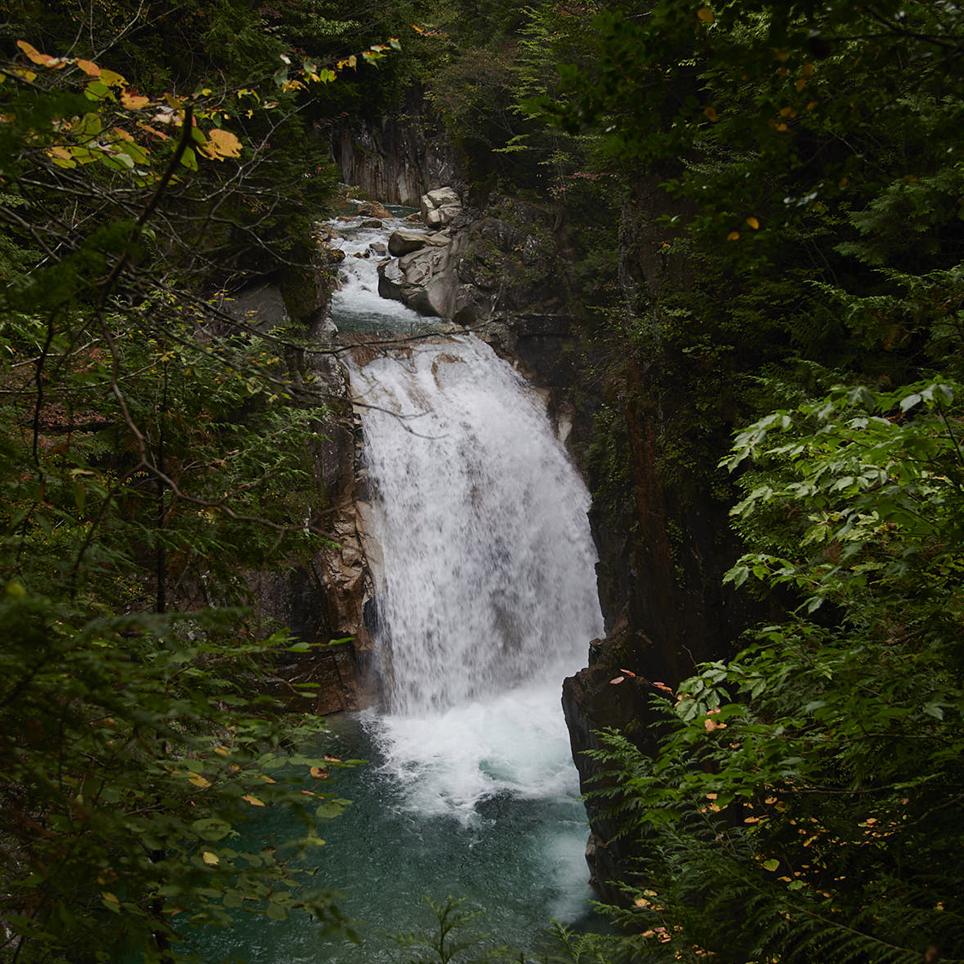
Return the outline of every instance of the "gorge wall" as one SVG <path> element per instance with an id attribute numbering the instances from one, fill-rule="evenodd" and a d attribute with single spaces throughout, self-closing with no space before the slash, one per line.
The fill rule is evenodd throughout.
<path id="1" fill-rule="evenodd" d="M 418 207 L 420 198 L 430 190 L 447 185 L 461 185 L 463 181 L 458 155 L 442 128 L 413 91 L 397 113 L 369 123 L 352 123 L 334 128 L 331 133 L 331 147 L 333 160 L 341 172 L 343 182 L 382 202 Z"/>

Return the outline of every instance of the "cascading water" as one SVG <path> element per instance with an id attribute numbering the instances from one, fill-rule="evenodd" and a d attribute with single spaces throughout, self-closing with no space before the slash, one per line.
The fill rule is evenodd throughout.
<path id="1" fill-rule="evenodd" d="M 504 792 L 525 797 L 559 794 L 573 785 L 574 775 L 559 700 L 562 677 L 577 668 L 589 640 L 603 632 L 593 575 L 595 558 L 587 521 L 588 494 L 552 429 L 540 399 L 519 374 L 474 336 L 415 343 L 410 348 L 375 360 L 351 372 L 354 393 L 362 404 L 366 461 L 375 493 L 372 529 L 381 551 L 377 601 L 389 713 L 375 718 L 394 776 L 410 786 L 412 802 L 435 813 L 449 812 L 470 823 L 478 801 Z"/>
<path id="2" fill-rule="evenodd" d="M 353 257 L 383 245 L 387 234 L 358 222 L 336 223 L 348 258 L 332 316 L 341 331 L 422 332 L 421 338 L 351 368 L 352 388 L 363 424 L 365 458 L 371 482 L 370 555 L 375 577 L 384 707 L 333 722 L 335 756 L 369 758 L 371 764 L 338 774 L 337 792 L 355 802 L 319 832 L 326 840 L 317 882 L 346 893 L 340 904 L 347 915 L 361 921 L 362 945 L 319 940 L 309 922 L 242 922 L 214 952 L 230 950 L 249 964 L 385 964 L 399 959 L 398 948 L 385 935 L 414 929 L 422 894 L 441 902 L 452 894 L 485 911 L 480 929 L 493 935 L 487 945 L 531 946 L 552 917 L 570 925 L 585 917 L 589 891 L 583 852 L 587 828 L 560 703 L 562 679 L 583 664 L 587 643 L 604 629 L 595 593 L 594 554 L 587 521 L 588 494 L 554 434 L 538 394 L 505 362 L 475 336 L 423 335 L 433 322 L 377 295 L 376 257 Z"/>

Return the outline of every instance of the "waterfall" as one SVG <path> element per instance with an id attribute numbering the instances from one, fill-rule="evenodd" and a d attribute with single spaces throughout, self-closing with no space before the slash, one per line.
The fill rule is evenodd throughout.
<path id="1" fill-rule="evenodd" d="M 519 797 L 547 797 L 574 791 L 575 779 L 559 703 L 562 678 L 580 666 L 589 640 L 603 633 L 595 587 L 595 555 L 587 520 L 589 494 L 550 425 L 541 398 L 511 366 L 473 335 L 419 341 L 352 369 L 352 387 L 362 415 L 365 459 L 373 489 L 371 535 L 378 544 L 376 642 L 382 656 L 388 712 L 376 718 L 390 769 L 410 791 L 411 805 L 471 822 L 481 801 L 505 793 Z"/>
<path id="2" fill-rule="evenodd" d="M 332 221 L 329 226 L 346 255 L 332 318 L 342 332 L 376 332 L 416 338 L 367 363 L 350 365 L 353 392 L 362 420 L 372 504 L 358 511 L 369 531 L 367 549 L 376 584 L 377 632 L 387 699 L 382 708 L 333 720 L 323 751 L 341 759 L 368 759 L 371 764 L 331 773 L 331 791 L 353 801 L 343 815 L 318 827 L 326 842 L 316 881 L 346 894 L 339 904 L 366 940 L 361 947 L 337 938 L 320 942 L 312 921 L 273 921 L 241 912 L 234 929 L 207 935 L 212 960 L 235 954 L 254 964 L 391 964 L 401 956 L 391 936 L 418 927 L 420 894 L 441 902 L 455 894 L 485 913 L 477 959 L 503 945 L 531 949 L 551 917 L 573 926 L 585 921 L 590 893 L 584 856 L 587 825 L 560 703 L 562 679 L 582 666 L 588 641 L 602 633 L 584 486 L 555 437 L 538 394 L 485 344 L 472 336 L 443 337 L 439 325 L 377 295 L 377 261 L 395 221 L 378 230 L 362 217 Z M 265 839 L 277 830 L 267 823 Z"/>

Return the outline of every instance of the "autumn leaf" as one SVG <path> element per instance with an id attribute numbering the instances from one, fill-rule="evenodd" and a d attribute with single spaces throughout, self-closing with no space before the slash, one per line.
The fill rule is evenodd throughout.
<path id="1" fill-rule="evenodd" d="M 65 168 L 71 168 L 76 166 L 76 162 L 68 149 L 61 146 L 55 146 L 46 151 L 47 155 L 52 159 L 57 166 Z"/>
<path id="2" fill-rule="evenodd" d="M 740 235 L 738 231 L 731 231 L 727 236 L 727 241 L 734 241 L 739 239 Z"/>
<path id="3" fill-rule="evenodd" d="M 120 911 L 120 902 L 118 897 L 114 894 L 110 892 L 102 892 L 101 894 L 102 900 L 105 906 L 116 913 Z"/>
<path id="4" fill-rule="evenodd" d="M 309 771 L 312 776 L 319 779 L 326 779 L 328 775 L 327 770 L 316 766 L 312 766 Z"/>
<path id="5" fill-rule="evenodd" d="M 83 72 L 89 76 L 97 78 L 101 76 L 101 68 L 91 61 L 83 59 L 77 59 L 74 62 Z"/>
<path id="6" fill-rule="evenodd" d="M 150 103 L 150 98 L 132 93 L 125 89 L 121 94 L 120 100 L 122 105 L 126 108 L 131 109 L 140 109 L 146 106 Z"/>
<path id="7" fill-rule="evenodd" d="M 261 807 L 265 806 L 264 802 L 258 798 L 250 794 L 246 794 L 241 798 L 253 806 L 257 806 Z"/>
<path id="8" fill-rule="evenodd" d="M 64 66 L 64 62 L 60 59 L 39 52 L 30 44 L 23 40 L 18 40 L 17 45 L 26 55 L 31 62 L 43 66 L 60 68 Z"/>
<path id="9" fill-rule="evenodd" d="M 754 230 L 758 230 L 760 226 L 758 219 L 753 216 L 751 216 L 746 219 L 746 223 Z"/>
<path id="10" fill-rule="evenodd" d="M 194 774 L 188 781 L 199 788 L 205 789 L 211 786 L 211 782 L 199 774 Z"/>
<path id="11" fill-rule="evenodd" d="M 618 676 L 610 680 L 610 685 L 615 685 L 620 683 L 624 681 L 624 676 Z"/>
<path id="12" fill-rule="evenodd" d="M 220 859 L 218 855 L 208 851 L 202 852 L 202 859 L 205 864 L 213 867 L 219 865 Z"/>
<path id="13" fill-rule="evenodd" d="M 126 87 L 126 79 L 120 74 L 114 71 L 106 69 L 101 69 L 98 80 L 110 87 Z"/>
<path id="14" fill-rule="evenodd" d="M 710 121 L 715 123 L 717 121 L 718 117 L 716 110 L 712 106 L 707 106 L 704 110 L 704 114 Z"/>
<path id="15" fill-rule="evenodd" d="M 703 6 L 697 12 L 698 19 L 705 23 L 709 24 L 715 22 L 715 16 L 713 12 L 710 8 Z"/>
<path id="16" fill-rule="evenodd" d="M 211 159 L 220 161 L 228 157 L 234 158 L 240 156 L 242 145 L 236 136 L 229 131 L 218 128 L 214 128 L 207 132 L 208 142 L 199 148 L 203 154 Z"/>

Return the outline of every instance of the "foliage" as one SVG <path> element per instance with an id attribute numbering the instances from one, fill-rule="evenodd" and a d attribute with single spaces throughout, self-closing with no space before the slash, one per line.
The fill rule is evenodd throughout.
<path id="1" fill-rule="evenodd" d="M 593 58 L 561 65 L 558 87 L 528 99 L 528 111 L 571 133 L 592 130 L 598 139 L 595 163 L 630 184 L 622 226 L 621 277 L 637 319 L 625 324 L 616 344 L 633 343 L 641 367 L 654 364 L 645 390 L 659 401 L 666 481 L 692 497 L 720 454 L 733 427 L 782 401 L 761 391 L 760 370 L 789 382 L 800 378 L 799 359 L 855 375 L 912 381 L 960 347 L 947 341 L 960 302 L 956 279 L 961 250 L 959 160 L 955 146 L 964 96 L 960 69 L 961 22 L 955 5 L 923 3 L 821 4 L 811 9 L 789 2 L 686 4 L 668 0 L 653 4 L 620 3 L 595 13 L 583 47 Z"/>
<path id="2" fill-rule="evenodd" d="M 453 961 L 462 962 L 466 961 L 479 962 L 501 959 L 501 950 L 480 948 L 485 936 L 476 933 L 472 925 L 481 915 L 481 911 L 471 911 L 463 908 L 464 898 L 447 897 L 445 901 L 436 901 L 427 896 L 423 896 L 421 902 L 434 919 L 432 924 L 419 930 L 393 936 L 393 942 L 404 952 L 404 959 L 412 964 L 448 964 Z"/>
<path id="3" fill-rule="evenodd" d="M 759 596 L 772 614 L 735 658 L 704 665 L 668 699 L 655 697 L 667 737 L 651 759 L 624 734 L 610 733 L 597 761 L 608 768 L 612 816 L 645 856 L 619 916 L 640 953 L 655 960 L 912 961 L 959 958 L 964 934 L 963 880 L 947 854 L 959 850 L 962 796 L 961 503 L 962 220 L 958 129 L 964 104 L 961 69 L 964 23 L 957 3 L 798 3 L 787 1 L 609 4 L 592 19 L 593 62 L 560 67 L 561 84 L 528 100 L 529 111 L 573 136 L 589 130 L 597 137 L 595 164 L 630 186 L 622 226 L 622 284 L 631 306 L 601 312 L 595 332 L 626 370 L 626 388 L 604 397 L 611 438 L 623 437 L 619 413 L 648 405 L 659 424 L 663 479 L 675 492 L 705 497 L 731 428 L 749 422 L 722 463 L 743 492 L 732 517 L 748 548 L 726 580 Z M 614 458 L 597 440 L 597 461 Z"/>
<path id="4" fill-rule="evenodd" d="M 308 59 L 274 65 L 264 84 L 198 86 L 195 94 L 143 93 L 117 71 L 80 56 L 54 56 L 21 39 L 16 59 L 0 64 L 0 276 L 0 622 L 0 750 L 4 764 L 0 793 L 0 959 L 20 962 L 95 961 L 138 952 L 146 961 L 184 959 L 180 943 L 193 927 L 228 924 L 238 908 L 282 919 L 295 910 L 308 911 L 325 929 L 343 926 L 331 893 L 307 886 L 321 844 L 316 825 L 347 804 L 318 783 L 343 762 L 297 752 L 323 723 L 290 715 L 258 691 L 271 654 L 309 650 L 280 630 L 267 638 L 242 605 L 251 599 L 244 572 L 286 563 L 321 546 L 313 479 L 327 408 L 304 357 L 303 332 L 281 326 L 268 330 L 224 308 L 238 269 L 250 265 L 279 279 L 307 269 L 307 219 L 298 207 L 327 197 L 326 177 L 312 181 L 277 160 L 272 137 L 301 132 L 294 97 L 388 51 L 385 43 L 322 65 Z M 261 807 L 280 805 L 301 820 L 297 838 L 255 851 L 238 845 L 240 824 Z"/>
<path id="5" fill-rule="evenodd" d="M 959 816 L 964 794 L 964 694 L 961 640 L 962 480 L 960 385 L 928 381 L 893 394 L 841 388 L 822 400 L 768 416 L 739 436 L 727 464 L 754 463 L 742 482 L 748 494 L 733 512 L 749 535 L 764 529 L 775 551 L 747 553 L 727 576 L 737 584 L 752 578 L 770 587 L 792 588 L 800 604 L 785 621 L 755 631 L 750 645 L 733 661 L 708 664 L 680 685 L 674 702 L 660 698 L 671 732 L 656 759 L 644 758 L 621 734 L 611 733 L 601 756 L 619 771 L 626 831 L 646 836 L 645 886 L 631 889 L 634 904 L 623 918 L 683 959 L 692 959 L 694 946 L 731 962 L 755 959 L 919 962 L 930 944 L 945 948 L 950 961 L 964 936 L 964 882 L 955 863 L 946 859 L 962 842 Z"/>

